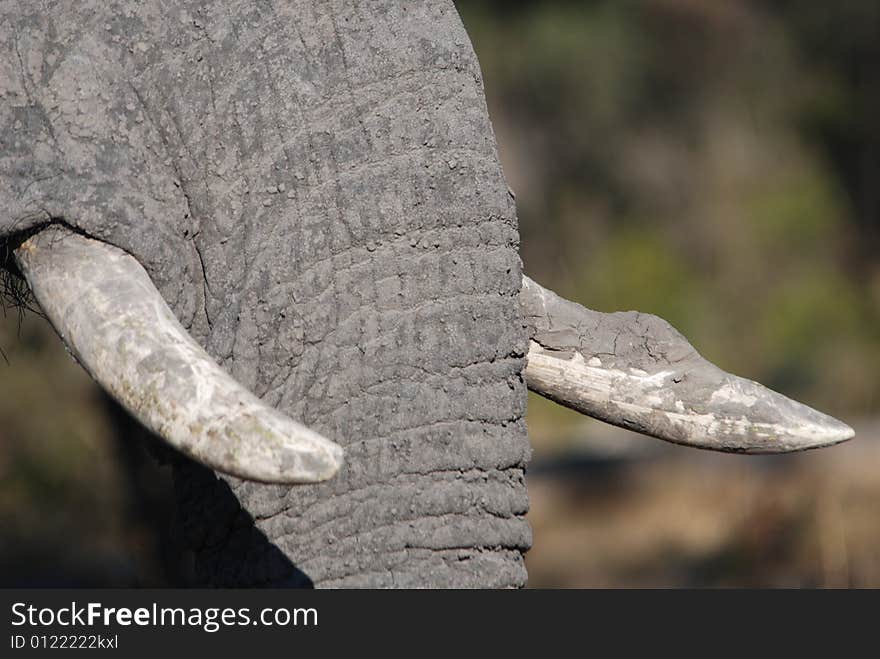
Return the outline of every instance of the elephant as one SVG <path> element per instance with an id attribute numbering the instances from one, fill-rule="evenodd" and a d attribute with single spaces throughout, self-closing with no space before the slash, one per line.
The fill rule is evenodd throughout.
<path id="1" fill-rule="evenodd" d="M 527 388 L 604 421 L 680 444 L 733 452 L 778 452 L 829 446 L 853 437 L 848 425 L 708 363 L 664 320 L 639 312 L 599 313 L 563 299 L 522 274 L 514 197 L 502 173 L 476 55 L 451 0 L 349 2 L 337 0 L 65 2 L 5 3 L 0 11 L 1 67 L 0 231 L 10 277 L 23 279 L 73 357 L 147 429 L 170 444 L 177 500 L 196 583 L 229 586 L 402 587 L 522 587 L 527 579 L 523 556 L 532 543 L 524 473 L 531 454 L 525 422 Z"/>

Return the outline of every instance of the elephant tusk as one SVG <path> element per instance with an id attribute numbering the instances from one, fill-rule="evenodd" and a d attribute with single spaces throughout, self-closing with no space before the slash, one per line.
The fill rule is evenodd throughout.
<path id="1" fill-rule="evenodd" d="M 727 373 L 700 356 L 687 340 L 670 325 L 656 316 L 635 312 L 599 313 L 564 299 L 524 276 L 521 297 L 522 310 L 532 333 L 525 376 L 531 390 L 575 410 L 608 423 L 679 444 L 727 452 L 760 453 L 788 452 L 833 445 L 855 436 L 850 426 L 771 390 L 758 383 Z"/>
<path id="2" fill-rule="evenodd" d="M 100 385 L 142 423 L 180 451 L 213 469 L 249 480 L 274 483 L 311 483 L 331 478 L 342 464 L 342 448 L 262 402 L 221 369 L 182 327 L 138 261 L 119 249 L 53 225 L 30 237 L 15 250 L 15 259 L 43 310 L 69 350 Z"/>

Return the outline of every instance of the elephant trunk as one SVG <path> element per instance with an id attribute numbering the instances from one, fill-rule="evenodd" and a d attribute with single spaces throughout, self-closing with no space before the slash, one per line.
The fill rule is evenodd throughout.
<path id="1" fill-rule="evenodd" d="M 113 397 L 147 427 L 181 452 L 168 458 L 174 464 L 179 533 L 193 553 L 193 582 L 204 585 L 312 585 L 322 587 L 523 586 L 527 577 L 522 554 L 531 544 L 523 466 L 529 457 L 521 408 L 508 403 L 524 363 L 521 355 L 461 367 L 452 378 L 436 376 L 419 383 L 423 370 L 414 367 L 407 387 L 394 390 L 394 403 L 378 410 L 352 396 L 343 397 L 355 423 L 333 424 L 333 414 L 309 412 L 309 429 L 259 400 L 219 368 L 178 322 L 139 263 L 121 250 L 53 224 L 30 237 L 15 250 L 15 258 L 44 312 L 72 354 Z M 346 460 L 338 477 L 322 483 L 340 467 L 342 449 L 321 435 L 335 436 L 345 443 Z M 369 424 L 381 413 L 386 425 L 374 428 Z M 412 418 L 428 419 L 413 428 Z M 315 482 L 292 488 L 284 484 Z"/>

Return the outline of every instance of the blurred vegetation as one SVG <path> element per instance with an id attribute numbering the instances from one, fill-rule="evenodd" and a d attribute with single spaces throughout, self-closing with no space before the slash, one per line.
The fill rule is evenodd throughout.
<path id="1" fill-rule="evenodd" d="M 130 423 L 77 363 L 68 354 L 47 321 L 32 312 L 19 317 L 18 310 L 5 308 L 0 316 L 0 345 L 7 360 L 0 363 L 6 377 L 0 378 L 0 587 L 73 587 L 162 585 L 168 582 L 168 562 L 163 554 L 171 521 L 170 475 L 149 459 L 138 431 L 131 431 Z"/>
<path id="2" fill-rule="evenodd" d="M 792 456 L 734 456 L 674 448 L 655 459 L 595 465 L 591 471 L 532 475 L 529 479 L 534 546 L 526 556 L 531 587 L 877 587 L 880 583 L 880 517 L 876 513 L 880 492 L 877 470 L 880 460 L 880 426 L 870 429 L 870 439 L 825 451 Z"/>
<path id="3" fill-rule="evenodd" d="M 456 0 L 482 65 L 490 108 L 507 177 L 517 196 L 526 271 L 561 294 L 602 310 L 635 309 L 661 314 L 688 335 L 703 354 L 729 370 L 756 379 L 844 418 L 877 417 L 880 340 L 880 6 L 876 0 L 724 0 L 636 0 L 575 1 Z M 528 412 L 537 465 L 530 479 L 536 547 L 528 556 L 533 585 L 880 585 L 880 465 L 877 450 L 880 427 L 843 447 L 790 459 L 714 456 L 672 447 L 664 458 L 559 477 L 538 468 L 554 452 L 568 460 L 580 440 L 600 434 L 576 415 L 534 397 Z M 161 537 L 171 522 L 168 473 L 133 454 L 135 443 L 110 431 L 111 405 L 63 349 L 47 324 L 32 315 L 20 326 L 14 313 L 0 323 L 0 346 L 8 355 L 0 390 L 0 585 L 161 585 L 171 580 Z"/>
<path id="4" fill-rule="evenodd" d="M 880 6 L 875 0 L 846 0 L 841 2 L 653 0 L 494 2 L 456 1 L 479 57 L 506 175 L 517 195 L 523 258 L 527 272 L 564 295 L 601 310 L 637 309 L 658 314 L 683 331 L 703 354 L 725 368 L 841 416 L 874 414 L 878 407 L 880 355 L 880 82 Z M 579 422 L 578 417 L 533 398 L 529 424 L 539 435 L 544 426 Z"/>

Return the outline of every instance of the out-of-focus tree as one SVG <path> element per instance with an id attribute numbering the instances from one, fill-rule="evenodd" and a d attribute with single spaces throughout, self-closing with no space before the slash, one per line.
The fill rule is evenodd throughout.
<path id="1" fill-rule="evenodd" d="M 857 222 L 859 234 L 857 253 L 861 258 L 860 266 L 868 266 L 878 278 L 877 265 L 880 255 L 880 100 L 880 3 L 869 0 L 845 0 L 841 2 L 796 2 L 792 0 L 763 0 L 761 6 L 784 22 L 789 28 L 800 59 L 811 72 L 812 88 L 801 108 L 801 128 L 805 136 L 826 155 L 849 195 L 853 211 L 848 218 Z"/>

